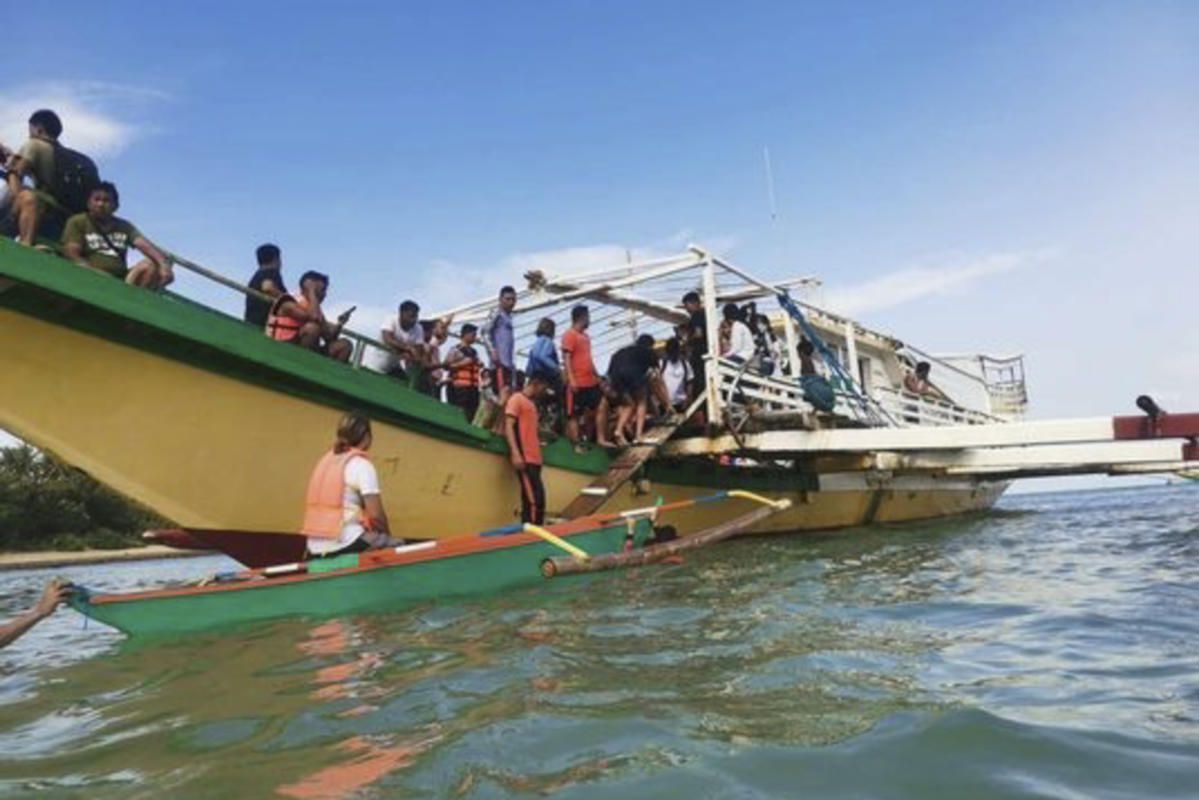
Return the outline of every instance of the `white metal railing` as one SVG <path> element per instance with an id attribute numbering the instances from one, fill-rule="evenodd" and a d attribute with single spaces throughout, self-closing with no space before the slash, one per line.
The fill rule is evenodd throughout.
<path id="1" fill-rule="evenodd" d="M 975 409 L 966 408 L 932 396 L 915 394 L 906 390 L 889 387 L 876 387 L 875 392 L 876 399 L 900 424 L 908 426 L 932 426 L 984 424 L 1004 421 L 1000 418 Z"/>

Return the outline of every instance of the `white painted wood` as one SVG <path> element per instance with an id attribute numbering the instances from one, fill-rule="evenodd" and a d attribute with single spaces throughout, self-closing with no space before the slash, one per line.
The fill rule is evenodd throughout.
<path id="1" fill-rule="evenodd" d="M 745 448 L 766 454 L 820 452 L 852 452 L 954 449 L 959 450 L 977 447 L 1008 447 L 1021 445 L 1111 441 L 1113 436 L 1111 417 L 932 427 L 840 429 L 813 431 L 774 431 L 746 434 L 741 437 Z M 662 448 L 663 455 L 682 455 L 727 452 L 740 449 L 737 441 L 730 434 L 711 438 L 689 438 L 668 443 Z"/>

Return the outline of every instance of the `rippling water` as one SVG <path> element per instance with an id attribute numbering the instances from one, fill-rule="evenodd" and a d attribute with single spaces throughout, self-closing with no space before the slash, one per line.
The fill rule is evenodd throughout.
<path id="1" fill-rule="evenodd" d="M 321 797 L 516 797 L 1195 798 L 1199 789 L 1199 485 L 1148 489 L 1008 497 L 991 513 L 963 519 L 735 541 L 689 555 L 683 564 L 543 583 L 516 594 L 319 622 L 291 620 L 215 635 L 136 647 L 68 609 L 0 654 L 0 797 L 134 798 Z M 213 570 L 218 558 L 53 570 L 94 588 L 124 589 Z M 28 605 L 50 572 L 2 573 L 1 619 Z"/>

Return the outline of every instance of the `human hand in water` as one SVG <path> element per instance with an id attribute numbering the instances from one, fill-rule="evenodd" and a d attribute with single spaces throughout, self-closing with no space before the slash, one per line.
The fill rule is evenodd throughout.
<path id="1" fill-rule="evenodd" d="M 55 611 L 59 604 L 66 601 L 71 595 L 73 588 L 71 584 L 60 579 L 55 578 L 47 582 L 40 598 L 33 610 L 35 615 L 39 618 L 44 618 L 49 616 Z"/>

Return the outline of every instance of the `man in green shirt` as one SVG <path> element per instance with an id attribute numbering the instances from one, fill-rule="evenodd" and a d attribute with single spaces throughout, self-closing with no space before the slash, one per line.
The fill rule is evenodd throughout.
<path id="1" fill-rule="evenodd" d="M 62 131 L 62 122 L 52 110 L 42 109 L 35 112 L 28 120 L 29 138 L 10 161 L 6 178 L 13 201 L 19 242 L 32 246 L 41 217 L 47 213 L 47 199 L 50 195 L 55 178 L 55 145 Z M 24 186 L 23 179 L 27 175 L 33 180 L 33 187 Z"/>
<path id="2" fill-rule="evenodd" d="M 160 250 L 131 223 L 113 215 L 119 205 L 119 195 L 113 183 L 101 182 L 89 195 L 87 212 L 71 216 L 63 231 L 62 242 L 64 255 L 80 265 L 108 273 L 133 285 L 153 289 L 161 289 L 173 281 L 174 277 L 170 264 Z M 126 266 L 126 255 L 131 245 L 147 257 L 130 269 Z"/>

